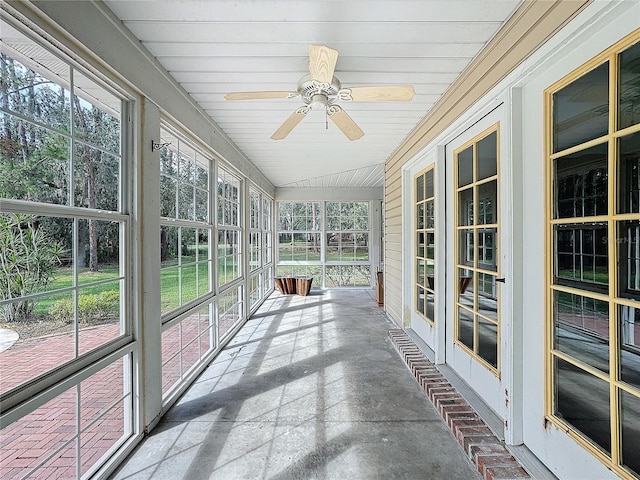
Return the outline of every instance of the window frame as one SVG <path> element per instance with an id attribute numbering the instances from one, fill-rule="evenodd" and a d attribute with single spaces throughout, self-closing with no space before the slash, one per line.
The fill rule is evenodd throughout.
<path id="1" fill-rule="evenodd" d="M 373 267 L 375 247 L 373 243 L 373 200 L 341 200 L 280 200 L 276 201 L 277 228 L 275 238 L 277 242 L 275 268 L 277 277 L 304 276 L 314 276 L 314 285 L 325 288 L 366 288 L 372 286 Z M 336 233 L 341 234 L 345 233 L 362 234 L 367 234 L 368 259 L 364 260 L 347 259 L 343 260 L 328 260 L 327 246 L 327 235 Z M 327 229 L 327 204 L 338 204 L 340 209 L 342 204 L 353 204 L 356 203 L 367 203 L 367 230 L 351 229 Z M 291 235 L 292 241 L 295 235 L 305 235 L 308 234 L 318 235 L 319 258 L 310 260 L 300 260 L 289 258 L 284 261 L 281 255 L 280 243 L 281 235 Z M 293 229 L 294 223 L 292 215 L 291 229 L 282 228 L 281 215 L 281 208 L 283 204 L 290 204 L 292 209 L 294 204 L 318 205 L 317 221 L 321 224 L 315 228 L 300 230 Z M 364 278 L 362 274 L 366 274 L 368 281 L 366 285 L 359 281 Z M 305 226 L 309 225 L 309 213 L 306 214 Z M 326 279 L 332 274 L 332 281 L 340 284 L 333 284 Z M 352 279 L 349 284 L 344 283 L 345 278 Z"/>
<path id="2" fill-rule="evenodd" d="M 78 451 L 83 448 L 81 436 L 89 428 L 95 425 L 120 403 L 124 410 L 123 433 L 101 457 L 83 471 L 82 457 L 75 456 L 75 471 L 88 477 L 108 465 L 112 452 L 131 442 L 138 431 L 138 410 L 134 404 L 138 386 L 135 373 L 137 369 L 137 345 L 134 338 L 137 318 L 133 303 L 134 268 L 133 219 L 133 125 L 131 119 L 136 111 L 135 94 L 103 76 L 44 33 L 37 35 L 30 22 L 22 23 L 15 20 L 10 12 L 1 20 L 67 67 L 70 79 L 54 78 L 51 82 L 66 89 L 69 95 L 68 131 L 44 123 L 15 111 L 0 107 L 1 113 L 68 139 L 67 156 L 71 165 L 76 165 L 76 146 L 80 145 L 119 158 L 116 206 L 108 210 L 101 206 L 75 205 L 73 183 L 78 170 L 71 168 L 66 173 L 67 179 L 71 178 L 67 203 L 54 203 L 12 198 L 0 198 L 1 213 L 31 215 L 71 220 L 74 239 L 72 243 L 73 285 L 37 293 L 24 298 L 34 298 L 62 292 L 73 293 L 75 334 L 74 343 L 74 358 L 65 362 L 1 393 L 0 422 L 4 430 L 54 399 L 71 391 L 76 390 L 76 401 L 73 412 L 76 416 L 74 437 L 38 461 L 30 472 L 36 472 L 65 447 L 75 444 Z M 78 283 L 78 230 L 80 221 L 92 221 L 118 223 L 118 275 L 107 280 L 120 282 L 119 307 L 120 331 L 118 335 L 85 352 L 78 352 L 78 334 L 80 327 L 77 304 L 80 290 L 103 284 L 102 279 L 84 283 Z M 119 145 L 117 153 L 83 136 L 76 135 L 77 124 L 74 120 L 76 87 L 75 78 L 83 78 L 119 102 Z M 117 366 L 122 372 L 122 394 L 101 413 L 84 426 L 83 407 L 82 383 L 104 370 Z M 7 48 L 7 55 L 35 71 L 43 69 L 40 65 L 33 67 L 26 56 Z M 107 109 L 96 105 L 102 113 Z"/>
<path id="3" fill-rule="evenodd" d="M 617 190 L 620 173 L 619 149 L 620 139 L 635 134 L 640 135 L 640 122 L 618 129 L 619 115 L 618 91 L 620 54 L 627 49 L 640 43 L 640 31 L 636 31 L 616 43 L 592 59 L 563 77 L 544 91 L 545 191 L 545 253 L 550 260 L 545 265 L 545 419 L 557 426 L 614 472 L 626 479 L 636 478 L 640 471 L 634 475 L 622 464 L 622 431 L 623 425 L 621 409 L 622 397 L 629 394 L 638 401 L 640 397 L 640 386 L 625 383 L 621 376 L 622 333 L 619 323 L 620 307 L 640 308 L 639 298 L 622 297 L 619 290 L 617 261 L 622 247 L 617 229 L 624 221 L 633 220 L 640 221 L 640 213 L 618 213 L 619 198 Z M 608 62 L 608 130 L 606 134 L 585 140 L 560 151 L 554 151 L 554 94 Z M 556 294 L 574 295 L 608 304 L 608 352 L 609 364 L 605 372 L 561 350 L 556 346 L 554 308 Z M 587 150 L 596 145 L 606 145 L 607 157 L 607 212 L 602 214 L 562 217 L 557 213 L 554 162 L 568 155 Z M 583 373 L 607 383 L 609 388 L 610 455 L 599 447 L 596 441 L 556 414 L 556 362 L 564 362 Z M 608 266 L 608 282 L 604 289 L 595 289 L 586 282 L 578 280 L 572 283 L 558 283 L 556 269 L 558 248 L 555 231 L 565 224 L 573 225 L 575 232 L 590 227 L 595 221 L 606 226 Z"/>
<path id="4" fill-rule="evenodd" d="M 498 378 L 501 373 L 501 298 L 499 285 L 496 283 L 501 276 L 500 248 L 501 216 L 500 192 L 501 178 L 500 166 L 501 162 L 500 147 L 500 122 L 496 122 L 453 151 L 454 165 L 453 181 L 454 201 L 454 240 L 453 244 L 454 266 L 454 344 L 465 351 L 476 361 Z M 478 180 L 478 151 L 480 142 L 493 134 L 496 134 L 496 173 Z M 486 325 L 493 325 L 496 330 L 496 366 L 480 355 L 480 326 L 482 321 Z M 481 187 L 496 182 L 496 195 L 493 222 L 488 224 L 480 223 L 480 206 L 482 198 L 479 193 Z M 487 275 L 494 278 L 491 299 L 495 301 L 497 318 L 493 319 L 481 312 L 479 303 L 481 278 L 483 286 Z M 480 243 L 478 239 L 489 230 L 493 230 L 493 263 L 479 262 Z M 472 148 L 471 178 L 469 182 L 459 186 L 460 154 Z M 461 310 L 472 316 L 472 347 L 463 342 L 460 337 L 461 333 L 460 316 Z M 470 285 L 472 286 L 473 298 L 473 306 L 459 300 Z M 471 202 L 465 199 L 464 214 L 466 218 L 462 223 L 461 193 L 472 192 Z M 472 273 L 471 281 L 467 282 L 468 272 Z M 469 245 L 469 238 L 473 238 L 473 244 Z M 460 240 L 463 234 L 466 241 Z M 474 208 L 469 211 L 469 204 Z"/>
<path id="5" fill-rule="evenodd" d="M 176 264 L 163 267 L 161 263 L 160 273 L 176 269 L 178 277 L 178 304 L 162 312 L 162 321 L 163 325 L 172 320 L 177 315 L 192 307 L 201 303 L 203 299 L 213 294 L 214 286 L 211 278 L 215 263 L 213 252 L 214 237 L 216 230 L 212 220 L 212 195 L 208 193 L 207 202 L 207 214 L 205 219 L 197 220 L 195 208 L 196 188 L 203 189 L 196 185 L 196 180 L 184 182 L 194 189 L 191 200 L 194 208 L 191 218 L 182 218 L 180 214 L 180 186 L 182 181 L 180 170 L 182 145 L 195 154 L 192 160 L 196 167 L 200 162 L 200 168 L 206 170 L 208 175 L 207 188 L 211 193 L 211 184 L 215 169 L 214 158 L 187 135 L 173 127 L 168 121 L 162 120 L 161 125 L 161 142 L 163 146 L 161 153 L 161 166 L 163 152 L 172 151 L 175 156 L 178 168 L 174 179 L 177 183 L 174 216 L 160 216 L 160 235 L 170 229 L 177 229 L 177 239 L 179 248 L 176 253 Z M 200 231 L 206 231 L 208 256 L 204 259 L 200 259 L 200 249 L 197 247 L 195 258 L 183 265 L 183 259 L 189 256 L 183 255 L 182 232 L 193 230 L 198 238 Z M 184 301 L 182 299 L 183 288 L 182 277 L 187 268 L 195 267 L 196 281 L 196 295 Z M 202 265 L 207 265 L 207 273 L 208 286 L 205 292 L 199 292 L 200 285 L 199 278 Z M 160 176 L 162 186 L 162 178 L 171 176 L 163 174 L 161 169 Z M 200 242 L 197 237 L 196 243 Z"/>
<path id="6" fill-rule="evenodd" d="M 414 192 L 414 220 L 413 224 L 414 236 L 414 298 L 413 307 L 418 316 L 434 327 L 436 315 L 435 307 L 436 249 L 436 191 L 435 164 L 432 164 L 414 176 L 413 180 Z M 431 174 L 433 195 L 427 196 L 427 178 Z M 428 235 L 433 236 L 433 253 L 429 257 Z M 431 202 L 431 225 L 428 220 L 429 214 L 428 202 Z M 424 298 L 422 302 L 423 309 L 420 308 L 420 292 L 424 292 Z M 422 179 L 422 196 L 419 192 L 419 179 Z M 428 316 L 430 302 L 433 319 Z M 421 248 L 419 238 L 421 234 L 424 242 Z M 420 271 L 422 262 L 424 266 L 424 275 Z M 434 271 L 429 276 L 429 264 Z M 422 228 L 420 222 L 420 214 L 422 210 Z M 423 277 L 425 281 L 419 283 Z M 424 254 L 420 255 L 421 249 Z"/>

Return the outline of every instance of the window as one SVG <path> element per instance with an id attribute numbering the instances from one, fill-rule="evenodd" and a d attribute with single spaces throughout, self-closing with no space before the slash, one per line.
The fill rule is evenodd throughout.
<path id="1" fill-rule="evenodd" d="M 162 392 L 164 397 L 170 392 L 172 387 L 180 383 L 191 370 L 197 368 L 206 355 L 214 348 L 214 337 L 212 316 L 211 312 L 213 307 L 212 303 L 207 303 L 166 326 L 162 333 Z"/>
<path id="2" fill-rule="evenodd" d="M 250 221 L 249 244 L 249 267 L 250 271 L 249 284 L 249 290 L 250 308 L 254 308 L 272 288 L 273 280 L 271 275 L 266 275 L 266 271 L 271 271 L 272 257 L 272 227 L 271 222 L 272 200 L 254 187 L 250 187 L 249 192 L 249 217 Z"/>
<path id="3" fill-rule="evenodd" d="M 161 225 L 160 236 L 161 267 L 160 272 L 162 319 L 163 323 L 161 343 L 162 361 L 162 393 L 165 400 L 184 382 L 186 376 L 200 365 L 206 355 L 215 348 L 214 318 L 212 314 L 213 304 L 206 299 L 213 293 L 213 284 L 211 280 L 212 262 L 211 246 L 214 231 L 210 216 L 210 175 L 214 161 L 180 133 L 163 123 L 161 131 L 160 172 Z"/>
<path id="4" fill-rule="evenodd" d="M 499 207 L 498 198 L 499 184 L 498 127 L 494 126 L 454 152 L 455 164 L 456 196 L 455 224 L 457 232 L 455 245 L 456 269 L 455 291 L 456 295 L 455 326 L 456 343 L 469 351 L 478 360 L 497 374 L 499 370 L 499 290 L 497 286 L 499 272 L 498 255 L 499 221 Z M 425 228 L 430 220 L 425 213 Z"/>
<path id="5" fill-rule="evenodd" d="M 237 287 L 229 290 L 219 296 L 217 312 L 218 312 L 217 323 L 217 330 L 218 338 L 223 339 L 230 334 L 243 318 L 242 286 Z"/>
<path id="6" fill-rule="evenodd" d="M 549 359 L 547 409 L 549 418 L 557 423 L 624 479 L 640 477 L 640 462 L 637 451 L 640 440 L 640 378 L 638 371 L 640 356 L 640 325 L 634 314 L 640 307 L 640 196 L 640 178 L 638 174 L 640 155 L 640 50 L 639 34 L 633 38 L 625 39 L 588 64 L 548 89 L 546 95 L 550 134 L 548 164 L 550 209 L 547 213 L 549 224 L 548 253 L 553 262 L 549 277 L 548 304 Z"/>
<path id="7" fill-rule="evenodd" d="M 19 335 L 16 342 L 0 354 L 0 412 L 4 418 L 0 439 L 3 449 L 1 477 L 9 470 L 17 477 L 76 477 L 96 471 L 132 434 L 132 389 L 131 322 L 128 298 L 131 258 L 126 238 L 131 234 L 127 186 L 129 160 L 122 140 L 130 103 L 114 89 L 82 71 L 60 53 L 45 48 L 4 20 L 0 23 L 0 216 L 0 313 L 2 323 Z M 35 435 L 55 428 L 60 435 L 46 447 Z M 20 410 L 21 418 L 15 418 L 10 411 Z M 32 449 L 35 441 L 44 448 Z"/>
<path id="8" fill-rule="evenodd" d="M 262 238 L 261 231 L 261 210 L 260 193 L 250 188 L 249 197 L 250 216 L 249 249 L 249 268 L 250 273 L 261 266 L 260 256 L 262 252 L 261 243 Z"/>
<path id="9" fill-rule="evenodd" d="M 321 204 L 317 202 L 279 202 L 278 207 L 278 234 L 279 242 L 278 247 L 279 263 L 315 262 L 319 264 L 321 260 Z"/>
<path id="10" fill-rule="evenodd" d="M 314 276 L 314 285 L 329 287 L 362 287 L 371 285 L 370 224 L 370 202 L 278 202 L 278 257 L 277 272 L 278 276 Z"/>
<path id="11" fill-rule="evenodd" d="M 435 262 L 435 216 L 434 165 L 415 177 L 415 202 L 416 210 L 415 229 L 416 253 L 415 262 L 416 294 L 414 307 L 420 316 L 432 323 L 435 321 L 434 310 Z"/>
<path id="12" fill-rule="evenodd" d="M 212 160 L 166 124 L 161 131 L 161 142 L 165 145 L 160 152 L 160 161 L 161 229 L 160 233 L 161 257 L 161 290 L 162 314 L 167 313 L 193 301 L 211 291 L 210 273 L 212 262 L 210 243 L 212 239 L 213 227 L 209 219 L 209 173 L 211 169 Z"/>
<path id="13" fill-rule="evenodd" d="M 351 286 L 356 287 L 371 286 L 371 272 L 369 250 L 370 242 L 369 221 L 369 202 L 326 202 L 325 206 L 326 216 L 326 250 L 325 287 L 336 287 Z"/>
<path id="14" fill-rule="evenodd" d="M 241 268 L 241 231 L 240 178 L 219 165 L 217 186 L 218 192 L 218 215 L 217 219 L 218 229 L 218 286 L 222 286 L 240 277 L 242 273 Z"/>

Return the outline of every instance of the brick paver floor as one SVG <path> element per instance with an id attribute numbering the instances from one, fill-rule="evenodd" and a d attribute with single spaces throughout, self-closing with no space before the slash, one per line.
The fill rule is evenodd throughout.
<path id="1" fill-rule="evenodd" d="M 125 411 L 132 401 L 123 383 L 124 359 L 120 359 L 47 403 L 28 415 L 0 430 L 0 477 L 4 480 L 23 478 L 36 468 L 32 478 L 75 478 L 85 473 L 115 446 L 125 441 L 132 432 L 124 419 L 129 417 Z M 74 333 L 67 333 L 22 340 L 0 354 L 0 392 L 4 392 L 73 359 Z M 163 370 L 163 394 L 211 349 L 209 316 L 196 316 L 188 318 L 163 332 L 162 350 Z M 82 354 L 120 335 L 119 323 L 81 329 L 78 342 Z M 229 329 L 224 324 L 222 330 Z"/>
<path id="2" fill-rule="evenodd" d="M 77 474 L 77 455 L 79 449 L 81 455 L 80 474 L 84 473 L 115 444 L 125 438 L 124 404 L 131 396 L 124 399 L 123 374 L 122 358 L 84 381 L 77 387 L 73 387 L 23 418 L 0 430 L 0 479 L 24 478 L 33 468 L 41 466 L 34 476 L 38 478 L 74 478 Z M 0 379 L 0 391 L 4 392 L 73 358 L 73 333 L 39 337 L 20 341 L 0 355 L 1 374 Z M 78 342 L 86 352 L 119 335 L 119 324 L 110 324 L 81 330 Z M 77 435 L 78 425 L 82 433 Z M 78 418 L 78 406 L 81 412 Z M 78 392 L 82 392 L 78 400 Z"/>

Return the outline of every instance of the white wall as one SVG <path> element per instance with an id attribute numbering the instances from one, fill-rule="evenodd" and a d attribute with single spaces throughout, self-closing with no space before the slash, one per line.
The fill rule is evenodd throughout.
<path id="1" fill-rule="evenodd" d="M 523 409 L 527 414 L 524 426 L 524 441 L 530 449 L 547 463 L 558 477 L 600 480 L 617 477 L 556 426 L 550 424 L 543 428 L 544 408 L 544 323 L 545 315 L 543 298 L 545 293 L 544 262 L 539 260 L 545 258 L 544 241 L 544 177 L 543 90 L 589 60 L 640 26 L 640 2 L 597 2 L 584 11 L 556 38 L 539 55 L 545 55 L 544 60 L 531 76 L 520 82 L 522 89 L 522 128 L 523 132 L 522 151 L 523 218 L 522 273 L 523 288 L 522 303 L 523 346 L 524 360 Z"/>
<path id="2" fill-rule="evenodd" d="M 561 479 L 602 480 L 618 477 L 564 432 L 544 421 L 545 363 L 544 339 L 545 331 L 544 295 L 545 291 L 544 263 L 545 253 L 543 91 L 552 84 L 592 58 L 640 26 L 640 2 L 633 0 L 616 2 L 596 0 L 478 102 L 403 168 L 403 185 L 408 191 L 403 199 L 403 245 L 413 245 L 413 175 L 435 162 L 438 168 L 452 169 L 451 158 L 444 159 L 438 151 L 469 129 L 501 101 L 505 104 L 500 115 L 501 161 L 510 163 L 501 167 L 502 206 L 508 205 L 501 221 L 502 252 L 509 258 L 502 257 L 502 275 L 508 279 L 502 291 L 502 373 L 498 384 L 449 341 L 445 356 L 440 332 L 417 325 L 413 308 L 413 247 L 403 256 L 403 308 L 406 326 L 411 326 L 436 353 L 436 358 L 451 365 L 509 425 L 504 431 L 507 444 L 523 443 Z M 446 311 L 437 313 L 437 331 L 453 329 L 453 299 L 447 298 Z M 451 191 L 446 200 L 447 205 L 453 205 Z M 449 275 L 454 260 L 447 258 Z M 449 172 L 446 185 L 454 185 Z M 437 215 L 442 216 L 441 207 L 437 206 Z M 438 233 L 438 243 L 442 245 L 442 236 Z M 440 220 L 436 222 L 442 229 L 444 222 Z M 508 398 L 509 407 L 503 402 Z"/>

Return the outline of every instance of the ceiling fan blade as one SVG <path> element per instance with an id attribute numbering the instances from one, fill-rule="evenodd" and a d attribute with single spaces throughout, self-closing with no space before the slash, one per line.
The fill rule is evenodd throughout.
<path id="1" fill-rule="evenodd" d="M 391 85 L 389 86 L 366 86 L 346 88 L 341 89 L 338 93 L 339 99 L 343 101 L 411 101 L 415 95 L 415 91 L 413 85 L 399 85 L 395 86 Z"/>
<path id="2" fill-rule="evenodd" d="M 307 113 L 311 110 L 309 106 L 304 106 L 299 108 L 285 120 L 281 126 L 275 131 L 271 138 L 275 140 L 281 140 L 285 138 L 305 117 Z"/>
<path id="3" fill-rule="evenodd" d="M 234 92 L 226 94 L 225 97 L 226 100 L 244 100 L 267 99 L 273 99 L 288 98 L 298 96 L 298 94 L 293 92 L 275 91 L 257 91 L 255 92 Z"/>
<path id="4" fill-rule="evenodd" d="M 325 46 L 309 45 L 309 69 L 312 79 L 324 83 L 331 83 L 333 76 L 338 56 L 338 52 L 337 51 Z"/>
<path id="5" fill-rule="evenodd" d="M 364 133 L 351 117 L 340 107 L 336 105 L 331 105 L 328 109 L 328 113 L 329 117 L 334 123 L 350 141 L 356 140 L 362 137 Z"/>

